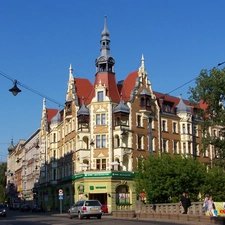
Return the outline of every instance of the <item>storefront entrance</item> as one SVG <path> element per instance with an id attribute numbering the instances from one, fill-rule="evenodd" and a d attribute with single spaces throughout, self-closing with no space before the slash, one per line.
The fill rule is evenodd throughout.
<path id="1" fill-rule="evenodd" d="M 107 206 L 107 194 L 105 193 L 100 193 L 102 194 L 96 193 L 97 194 L 93 193 L 91 194 L 89 194 L 89 199 L 92 200 L 98 200 L 102 203 L 100 204 L 106 204 Z"/>

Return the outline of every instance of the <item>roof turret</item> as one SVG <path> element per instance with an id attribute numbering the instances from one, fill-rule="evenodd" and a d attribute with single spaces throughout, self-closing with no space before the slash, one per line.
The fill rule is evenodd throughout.
<path id="1" fill-rule="evenodd" d="M 181 96 L 180 99 L 180 100 L 177 106 L 176 105 L 177 111 L 177 113 L 189 113 L 190 115 L 191 111 L 191 110 L 190 106 L 186 105 L 183 101 Z"/>
<path id="2" fill-rule="evenodd" d="M 122 99 L 122 95 L 121 94 L 120 103 L 115 107 L 114 108 L 113 112 L 115 113 L 119 112 L 130 113 L 130 108 L 126 105 Z"/>
<path id="3" fill-rule="evenodd" d="M 13 143 L 13 139 L 12 139 L 9 147 L 8 148 L 8 152 L 11 153 L 13 151 L 14 147 Z"/>
<path id="4" fill-rule="evenodd" d="M 84 115 L 89 115 L 89 109 L 85 106 L 84 102 L 84 98 L 82 98 L 82 104 L 80 108 L 77 112 L 77 116 Z"/>

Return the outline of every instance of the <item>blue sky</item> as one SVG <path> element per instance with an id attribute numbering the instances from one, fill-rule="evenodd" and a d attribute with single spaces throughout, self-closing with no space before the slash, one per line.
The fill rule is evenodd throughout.
<path id="1" fill-rule="evenodd" d="M 104 16 L 107 15 L 107 27 L 110 32 L 111 44 L 111 54 L 116 61 L 115 68 L 117 81 L 125 79 L 129 73 L 138 69 L 141 62 L 141 55 L 144 54 L 145 60 L 145 66 L 154 91 L 169 93 L 185 83 L 197 77 L 201 69 L 210 69 L 219 63 L 225 61 L 225 15 L 224 11 L 225 1 L 197 0 L 131 0 L 115 0 L 111 1 L 105 0 L 37 0 L 0 0 L 0 25 L 1 29 L 0 38 L 0 71 L 8 76 L 57 101 L 64 105 L 69 75 L 69 65 L 72 64 L 75 77 L 88 78 L 93 84 L 95 72 L 95 59 L 100 55 L 100 39 L 103 28 Z M 0 122 L 0 161 L 5 161 L 7 156 L 7 149 L 12 138 L 15 144 L 21 139 L 28 139 L 40 126 L 43 98 L 38 95 L 19 86 L 22 92 L 15 97 L 7 90 L 14 85 L 10 80 L 0 75 L 0 99 L 1 103 Z M 171 95 L 177 96 L 181 94 L 187 99 L 189 86 L 195 86 L 194 81 L 171 93 Z M 47 108 L 58 108 L 57 104 L 47 100 Z"/>

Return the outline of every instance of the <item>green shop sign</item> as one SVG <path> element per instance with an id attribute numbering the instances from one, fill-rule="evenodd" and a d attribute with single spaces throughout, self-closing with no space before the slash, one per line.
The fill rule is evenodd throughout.
<path id="1" fill-rule="evenodd" d="M 94 188 L 99 189 L 105 189 L 107 187 L 105 186 L 97 186 Z"/>
<path id="2" fill-rule="evenodd" d="M 135 177 L 135 173 L 134 172 L 120 171 L 116 172 L 114 171 L 112 172 L 84 172 L 77 174 L 72 175 L 74 176 L 69 176 L 62 179 L 63 182 L 68 181 L 75 180 L 83 178 L 101 178 L 111 178 L 128 179 L 128 178 L 133 179 Z"/>

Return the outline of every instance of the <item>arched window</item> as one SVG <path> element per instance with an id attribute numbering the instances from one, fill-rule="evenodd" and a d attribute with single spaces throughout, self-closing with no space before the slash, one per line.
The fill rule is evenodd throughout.
<path id="1" fill-rule="evenodd" d="M 127 185 L 121 185 L 117 187 L 116 190 L 116 204 L 125 205 L 131 204 L 130 203 L 130 195 L 129 190 Z"/>

